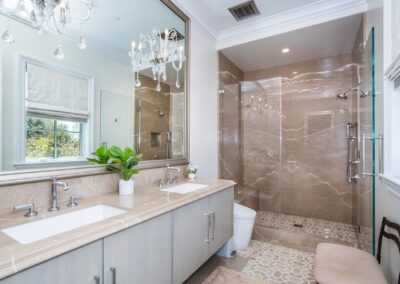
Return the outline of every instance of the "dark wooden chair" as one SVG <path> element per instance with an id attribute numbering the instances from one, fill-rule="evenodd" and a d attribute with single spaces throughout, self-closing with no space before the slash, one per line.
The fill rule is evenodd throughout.
<path id="1" fill-rule="evenodd" d="M 378 243 L 377 260 L 379 264 L 381 260 L 381 254 L 383 237 L 387 237 L 386 238 L 394 241 L 397 245 L 399 253 L 400 255 L 400 237 L 399 239 L 400 233 L 400 225 L 396 223 L 390 221 L 385 217 L 384 216 L 382 223 L 379 236 Z M 394 235 L 385 231 L 385 226 L 387 226 L 393 229 L 397 230 L 397 232 L 398 236 Z M 398 284 L 400 284 L 400 273 L 399 271 Z"/>
<path id="2" fill-rule="evenodd" d="M 398 247 L 400 255 L 400 225 L 389 221 L 384 216 L 378 240 L 378 247 L 377 258 L 366 252 L 358 249 L 342 245 L 327 243 L 321 243 L 317 245 L 315 272 L 314 270 L 315 281 L 320 284 L 388 284 L 380 267 L 381 252 L 383 237 L 395 241 Z M 399 236 L 389 233 L 385 230 L 386 226 L 397 231 Z M 398 284 L 400 284 L 400 272 L 399 274 Z"/>

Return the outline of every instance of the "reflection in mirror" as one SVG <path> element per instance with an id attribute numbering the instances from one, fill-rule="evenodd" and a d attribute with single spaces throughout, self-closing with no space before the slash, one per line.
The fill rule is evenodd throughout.
<path id="1" fill-rule="evenodd" d="M 186 159 L 186 117 L 187 23 L 160 0 L 139 0 L 123 1 L 118 5 L 113 1 L 88 1 L 74 0 L 37 2 L 32 0 L 9 0 L 0 2 L 1 64 L 1 105 L 0 168 L 2 172 L 86 164 L 85 160 L 93 150 L 101 145 L 111 146 L 130 147 L 142 154 L 144 160 Z"/>

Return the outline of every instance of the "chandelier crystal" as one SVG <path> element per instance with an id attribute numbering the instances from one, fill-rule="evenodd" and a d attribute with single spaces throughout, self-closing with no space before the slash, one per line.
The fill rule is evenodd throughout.
<path id="1" fill-rule="evenodd" d="M 3 13 L 19 15 L 29 21 L 33 27 L 37 28 L 40 34 L 47 32 L 52 25 L 55 31 L 60 35 L 64 34 L 68 25 L 75 19 L 81 22 L 81 25 L 90 19 L 94 7 L 93 0 L 77 0 L 72 2 L 81 3 L 85 8 L 85 13 L 82 15 L 76 15 L 71 8 L 71 4 L 72 0 L 0 0 L 0 8 Z M 86 49 L 86 44 L 82 32 L 81 32 L 78 45 L 82 49 Z M 60 43 L 58 43 L 58 48 L 60 48 Z"/>
<path id="2" fill-rule="evenodd" d="M 135 86 L 140 88 L 141 84 L 139 76 L 140 70 L 151 68 L 153 76 L 153 80 L 157 82 L 156 87 L 157 92 L 161 92 L 161 81 L 166 82 L 167 78 L 167 64 L 171 63 L 177 74 L 177 76 L 175 84 L 177 88 L 180 88 L 179 73 L 183 66 L 183 62 L 185 61 L 184 46 L 179 44 L 178 33 L 175 29 L 166 29 L 163 34 L 157 28 L 153 28 L 152 33 L 148 35 L 140 34 L 138 42 L 132 41 L 131 50 L 129 53 L 131 60 L 133 71 L 136 74 L 135 79 Z"/>

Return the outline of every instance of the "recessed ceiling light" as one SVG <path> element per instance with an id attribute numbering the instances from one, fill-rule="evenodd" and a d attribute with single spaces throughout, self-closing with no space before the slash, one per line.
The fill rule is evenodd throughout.
<path id="1" fill-rule="evenodd" d="M 290 49 L 288 48 L 283 48 L 282 51 L 282 53 L 286 53 L 290 52 Z"/>

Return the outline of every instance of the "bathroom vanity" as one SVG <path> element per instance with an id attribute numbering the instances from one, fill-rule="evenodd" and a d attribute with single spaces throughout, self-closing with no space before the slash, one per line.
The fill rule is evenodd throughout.
<path id="1" fill-rule="evenodd" d="M 115 193 L 92 197 L 82 200 L 77 208 L 68 209 L 61 203 L 61 212 L 55 213 L 39 212 L 39 216 L 27 219 L 15 213 L 8 216 L 2 216 L 0 223 L 0 230 L 16 225 L 39 220 L 102 204 L 126 210 L 126 212 L 98 222 L 28 244 L 22 244 L 0 232 L 0 283 L 111 283 L 181 283 L 193 273 L 233 235 L 233 188 L 234 182 L 222 180 L 202 180 L 196 182 L 207 186 L 201 189 L 185 194 L 165 192 L 154 186 L 139 188 L 133 197 L 122 197 Z"/>

